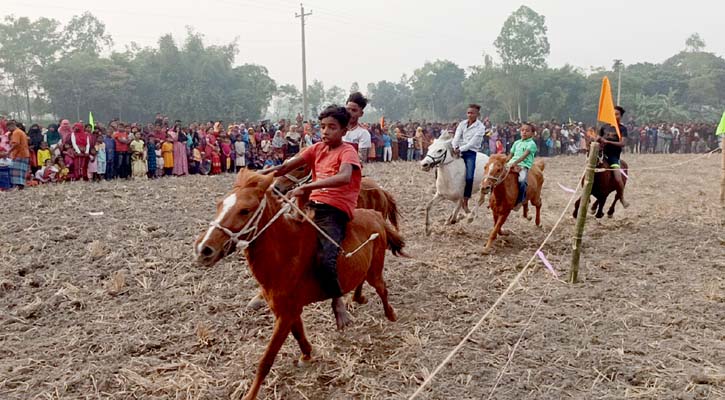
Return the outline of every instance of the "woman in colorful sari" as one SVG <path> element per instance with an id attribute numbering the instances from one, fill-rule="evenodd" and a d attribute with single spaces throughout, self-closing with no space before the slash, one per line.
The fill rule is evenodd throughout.
<path id="1" fill-rule="evenodd" d="M 186 148 L 186 144 L 187 138 L 185 134 L 181 132 L 179 127 L 176 124 L 168 133 L 171 137 L 173 141 L 173 175 L 178 176 L 188 175 L 188 160 Z"/>

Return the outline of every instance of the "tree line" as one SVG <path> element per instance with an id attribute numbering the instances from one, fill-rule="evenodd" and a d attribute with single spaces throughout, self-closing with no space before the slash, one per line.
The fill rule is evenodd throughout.
<path id="1" fill-rule="evenodd" d="M 179 45 L 171 35 L 161 36 L 156 46 L 142 48 L 132 43 L 122 52 L 108 52 L 113 43 L 103 23 L 89 12 L 73 18 L 65 25 L 49 18 L 6 17 L 0 25 L 0 84 L 3 88 L 0 98 L 0 114 L 12 114 L 27 120 L 47 114 L 82 119 L 90 109 L 100 119 L 150 120 L 157 111 L 186 121 L 217 119 L 230 120 L 294 117 L 302 108 L 302 95 L 295 85 L 275 83 L 265 67 L 251 63 L 235 65 L 234 60 L 240 50 L 235 42 L 224 45 L 206 45 L 202 35 L 188 28 L 186 36 Z M 596 113 L 601 80 L 606 74 L 612 80 L 616 96 L 618 78 L 621 74 L 621 102 L 639 122 L 680 121 L 715 121 L 725 107 L 725 59 L 705 50 L 705 41 L 697 33 L 687 38 L 684 49 L 663 62 L 626 65 L 615 59 L 611 68 L 602 67 L 588 71 L 569 65 L 556 68 L 546 64 L 550 50 L 545 17 L 522 5 L 508 17 L 494 43 L 500 62 L 485 54 L 482 64 L 464 68 L 449 60 L 430 61 L 397 81 L 385 80 L 369 84 L 366 89 L 372 104 L 366 116 L 373 120 L 383 115 L 389 120 L 423 119 L 445 121 L 461 117 L 461 111 L 470 101 L 481 104 L 486 115 L 498 121 L 535 120 L 592 121 Z M 341 103 L 349 92 L 337 86 L 326 87 L 320 80 L 313 80 L 308 87 L 308 100 L 312 114 L 328 103 Z M 349 91 L 360 90 L 355 82 Z"/>

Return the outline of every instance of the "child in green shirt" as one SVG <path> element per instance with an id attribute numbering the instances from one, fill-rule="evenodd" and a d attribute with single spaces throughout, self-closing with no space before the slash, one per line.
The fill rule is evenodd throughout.
<path id="1" fill-rule="evenodd" d="M 510 153 L 507 159 L 507 167 L 510 168 L 517 166 L 521 169 L 518 176 L 519 192 L 515 206 L 513 210 L 517 211 L 521 206 L 526 197 L 528 171 L 533 165 L 535 155 L 537 151 L 537 147 L 533 140 L 533 126 L 525 122 L 521 127 L 521 139 L 516 141 L 512 146 Z"/>

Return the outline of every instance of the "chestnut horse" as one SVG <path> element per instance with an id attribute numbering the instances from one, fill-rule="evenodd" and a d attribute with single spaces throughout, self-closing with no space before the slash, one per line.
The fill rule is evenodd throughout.
<path id="1" fill-rule="evenodd" d="M 204 234 L 195 241 L 194 250 L 200 265 L 212 266 L 236 249 L 237 244 L 246 247 L 245 254 L 251 272 L 262 288 L 263 294 L 275 316 L 274 332 L 258 367 L 254 381 L 244 399 L 255 399 L 266 376 L 270 370 L 276 356 L 290 332 L 298 342 L 302 355 L 299 362 L 304 363 L 311 361 L 311 346 L 305 335 L 301 314 L 304 306 L 327 299 L 316 277 L 317 232 L 311 224 L 286 216 L 279 199 L 269 190 L 273 180 L 272 176 L 258 174 L 243 168 L 238 174 L 232 190 L 217 206 L 216 217 Z M 347 227 L 345 238 L 341 245 L 346 250 L 360 249 L 348 258 L 342 253 L 337 261 L 340 284 L 344 293 L 355 289 L 353 300 L 359 303 L 367 302 L 362 293 L 363 282 L 368 282 L 381 298 L 386 318 L 394 322 L 397 318 L 394 310 L 388 302 L 388 294 L 383 276 L 385 253 L 388 248 L 396 255 L 406 256 L 402 251 L 405 243 L 398 232 L 375 211 L 358 209 Z"/>
<path id="2" fill-rule="evenodd" d="M 518 178 L 518 172 L 513 169 L 509 170 L 506 166 L 507 155 L 498 154 L 491 156 L 485 167 L 485 175 L 481 185 L 479 204 L 483 202 L 487 193 L 491 193 L 489 202 L 489 206 L 493 213 L 494 226 L 492 229 L 483 253 L 490 254 L 493 242 L 499 234 L 504 236 L 508 234 L 502 227 L 515 205 L 519 191 Z M 541 191 L 544 180 L 543 173 L 545 166 L 543 160 L 535 160 L 533 167 L 528 171 L 526 197 L 523 203 L 523 214 L 526 219 L 531 219 L 528 215 L 528 202 L 536 207 L 535 224 L 540 227 Z"/>
<path id="3" fill-rule="evenodd" d="M 616 182 L 613 176 L 614 171 L 608 169 L 609 165 L 602 161 L 599 161 L 596 168 L 606 168 L 607 170 L 594 173 L 594 180 L 591 195 L 595 197 L 596 201 L 592 204 L 591 211 L 597 219 L 604 217 L 603 209 L 606 201 L 610 193 L 616 192 Z M 617 193 L 613 202 L 607 212 L 607 216 L 611 218 L 615 211 L 615 206 L 618 200 L 621 201 L 620 197 Z M 620 160 L 621 169 L 626 172 L 622 176 L 623 183 L 626 187 L 627 178 L 626 174 L 628 169 L 627 163 Z M 574 204 L 573 218 L 577 218 L 581 197 Z M 582 184 L 585 182 L 582 178 Z"/>
<path id="4" fill-rule="evenodd" d="M 392 195 L 381 187 L 372 179 L 364 176 L 361 181 L 361 187 L 358 198 L 356 208 L 363 209 L 370 209 L 378 211 L 387 219 L 391 222 L 396 229 L 399 229 L 398 220 L 400 215 L 397 206 L 396 202 Z M 295 187 L 308 182 L 312 179 L 310 166 L 303 166 L 283 176 L 278 177 L 275 181 L 274 187 L 282 193 L 286 193 Z M 305 205 L 300 203 L 300 208 Z"/>

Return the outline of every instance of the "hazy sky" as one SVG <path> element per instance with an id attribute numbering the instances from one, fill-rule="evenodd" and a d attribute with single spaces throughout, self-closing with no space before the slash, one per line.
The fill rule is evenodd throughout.
<path id="1" fill-rule="evenodd" d="M 549 65 L 558 66 L 568 63 L 584 68 L 595 66 L 611 66 L 613 58 L 621 58 L 628 64 L 643 61 L 660 62 L 684 48 L 685 38 L 696 31 L 706 40 L 707 50 L 725 56 L 725 0 L 690 0 L 686 2 L 670 2 L 650 0 L 534 0 L 525 2 L 456 0 L 439 1 L 391 0 L 345 1 L 337 0 L 311 0 L 305 2 L 306 10 L 313 13 L 307 20 L 307 64 L 308 82 L 320 78 L 328 87 L 335 83 L 346 89 L 356 80 L 364 90 L 367 83 L 384 79 L 397 81 L 403 73 L 409 75 L 426 61 L 448 59 L 465 68 L 482 62 L 484 52 L 497 57 L 493 44 L 507 16 L 524 3 L 545 17 L 551 49 Z M 292 0 L 165 0 L 161 1 L 35 0 L 3 0 L 0 13 L 32 17 L 47 16 L 66 22 L 75 14 L 90 11 L 104 21 L 119 50 L 132 40 L 141 45 L 153 45 L 163 33 L 172 33 L 178 42 L 183 38 L 187 25 L 204 34 L 207 43 L 224 44 L 237 38 L 240 50 L 236 63 L 257 63 L 267 67 L 272 77 L 279 83 L 301 84 L 300 24 L 294 13 L 299 11 L 299 2 Z"/>

